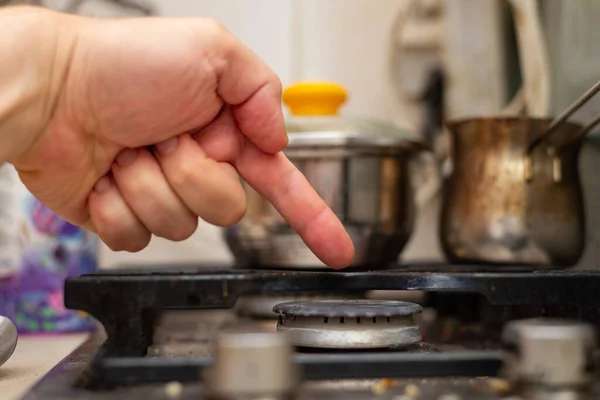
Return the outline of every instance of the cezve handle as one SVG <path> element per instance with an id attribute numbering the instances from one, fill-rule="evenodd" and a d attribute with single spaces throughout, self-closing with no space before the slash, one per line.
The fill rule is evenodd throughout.
<path id="1" fill-rule="evenodd" d="M 556 118 L 552 121 L 543 133 L 535 140 L 531 143 L 528 149 L 528 155 L 532 152 L 535 147 L 547 138 L 563 123 L 579 109 L 584 105 L 600 91 L 600 80 L 591 88 L 572 104 Z M 587 124 L 583 127 L 573 136 L 572 136 L 560 146 L 565 146 L 569 144 L 580 140 L 597 125 L 600 123 L 600 112 Z"/>

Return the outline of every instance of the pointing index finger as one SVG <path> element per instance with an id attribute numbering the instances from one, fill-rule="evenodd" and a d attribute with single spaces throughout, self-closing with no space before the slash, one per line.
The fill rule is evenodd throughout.
<path id="1" fill-rule="evenodd" d="M 281 105 L 281 83 L 277 77 L 254 53 L 217 24 L 219 42 L 214 65 L 218 81 L 217 92 L 224 102 L 231 106 L 237 127 L 246 139 L 242 149 L 234 163 L 241 176 L 260 194 L 270 201 L 319 259 L 332 268 L 343 268 L 351 264 L 354 257 L 353 245 L 341 222 L 315 191 L 303 175 L 281 152 L 288 144 Z"/>
<path id="2" fill-rule="evenodd" d="M 320 260 L 332 268 L 339 269 L 350 265 L 354 257 L 354 250 L 353 245 L 342 224 L 333 212 L 319 196 L 299 170 L 287 159 L 283 153 L 269 154 L 262 151 L 247 141 L 242 152 L 236 161 L 236 167 L 241 176 L 260 194 L 270 201 L 288 223 L 300 236 L 307 245 Z"/>

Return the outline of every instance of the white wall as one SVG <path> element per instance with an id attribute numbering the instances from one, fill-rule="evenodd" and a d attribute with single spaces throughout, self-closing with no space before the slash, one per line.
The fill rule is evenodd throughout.
<path id="1" fill-rule="evenodd" d="M 288 0 L 154 0 L 158 13 L 165 16 L 209 16 L 218 19 L 240 39 L 257 53 L 280 77 L 284 85 L 300 79 L 323 79 L 336 81 L 344 85 L 350 92 L 352 97 L 344 112 L 387 119 L 392 111 L 386 98 L 387 82 L 387 52 L 392 21 L 402 0 Z"/>
<path id="2" fill-rule="evenodd" d="M 239 38 L 259 55 L 280 77 L 284 85 L 300 79 L 324 79 L 337 81 L 348 88 L 351 98 L 343 113 L 389 120 L 395 111 L 390 105 L 388 95 L 387 60 L 392 21 L 403 0 L 163 0 L 153 0 L 161 16 L 209 16 L 218 19 Z M 229 261 L 230 256 L 220 237 L 220 230 L 203 223 L 195 236 L 183 243 L 171 243 L 155 238 L 150 247 L 139 254 L 113 253 L 103 247 L 101 253 L 101 266 L 110 267 L 124 263 L 135 264 L 199 261 Z"/>
<path id="3" fill-rule="evenodd" d="M 302 18 L 302 23 L 299 29 L 301 33 L 300 54 L 302 58 L 296 61 L 303 64 L 301 79 L 324 79 L 336 81 L 344 85 L 350 92 L 350 101 L 344 112 L 361 116 L 389 120 L 393 111 L 389 102 L 388 57 L 393 19 L 403 0 L 302 0 L 297 2 Z"/>
<path id="4" fill-rule="evenodd" d="M 199 16 L 212 17 L 223 23 L 230 31 L 258 54 L 280 77 L 285 84 L 291 80 L 291 57 L 293 50 L 289 43 L 292 37 L 291 11 L 292 7 L 292 0 L 261 0 L 257 1 L 235 0 L 154 0 L 158 13 L 163 16 L 175 17 L 184 16 Z"/>

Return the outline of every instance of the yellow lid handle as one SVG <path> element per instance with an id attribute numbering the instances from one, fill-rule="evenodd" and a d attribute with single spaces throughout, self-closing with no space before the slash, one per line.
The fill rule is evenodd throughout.
<path id="1" fill-rule="evenodd" d="M 348 96 L 346 90 L 341 86 L 337 84 L 328 82 L 300 82 L 287 87 L 283 92 L 282 99 L 285 105 L 289 108 L 292 115 L 297 116 L 333 116 L 337 115 L 339 109 L 345 102 Z"/>

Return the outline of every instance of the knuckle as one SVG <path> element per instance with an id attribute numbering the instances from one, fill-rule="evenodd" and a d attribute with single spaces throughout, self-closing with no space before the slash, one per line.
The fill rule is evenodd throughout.
<path id="1" fill-rule="evenodd" d="M 203 22 L 206 34 L 211 39 L 213 43 L 217 44 L 213 56 L 212 63 L 216 67 L 224 68 L 225 60 L 227 60 L 232 52 L 234 52 L 237 47 L 237 40 L 223 24 L 214 18 L 205 18 Z"/>
<path id="2" fill-rule="evenodd" d="M 144 249 L 148 244 L 150 240 L 149 234 L 140 233 L 130 218 L 126 213 L 106 207 L 95 213 L 93 220 L 98 235 L 109 248 L 114 251 L 119 251 L 138 252 Z"/>
<path id="3" fill-rule="evenodd" d="M 188 239 L 193 235 L 197 228 L 198 222 L 198 218 L 193 218 L 187 223 L 183 224 L 176 230 L 170 233 L 168 239 L 176 242 L 180 242 Z"/>
<path id="4" fill-rule="evenodd" d="M 177 187 L 186 187 L 192 184 L 197 180 L 198 174 L 199 169 L 197 163 L 187 162 L 181 162 L 176 165 L 169 177 L 173 185 Z"/>
<path id="5" fill-rule="evenodd" d="M 93 216 L 94 220 L 94 224 L 98 227 L 99 232 L 102 232 L 104 227 L 112 226 L 122 220 L 122 213 L 112 207 L 102 206 L 96 209 Z"/>
<path id="6" fill-rule="evenodd" d="M 247 205 L 246 204 L 245 197 L 236 196 L 228 203 L 231 203 L 227 206 L 222 208 L 221 212 L 218 216 L 216 225 L 223 227 L 231 226 L 237 224 L 244 216 L 246 212 Z"/>
<path id="7" fill-rule="evenodd" d="M 271 71 L 271 76 L 269 80 L 271 83 L 273 89 L 279 98 L 281 97 L 283 90 L 283 86 L 281 80 L 278 75 Z"/>
<path id="8" fill-rule="evenodd" d="M 136 253 L 142 250 L 148 246 L 149 240 L 146 240 L 141 238 L 137 238 L 135 239 L 129 239 L 124 241 L 123 251 L 124 250 L 128 252 L 135 253 Z"/>
<path id="9" fill-rule="evenodd" d="M 149 239 L 141 236 L 137 236 L 129 235 L 124 237 L 114 238 L 110 237 L 110 235 L 99 233 L 99 235 L 104 243 L 113 251 L 124 251 L 134 253 L 138 252 L 144 249 L 149 243 Z"/>
<path id="10" fill-rule="evenodd" d="M 207 17 L 203 18 L 203 20 L 204 26 L 212 32 L 218 34 L 224 34 L 228 33 L 228 31 L 222 23 L 216 19 L 212 17 Z"/>
<path id="11" fill-rule="evenodd" d="M 124 249 L 121 244 L 120 242 L 114 242 L 108 239 L 103 238 L 102 240 L 107 246 L 111 250 L 115 252 L 123 251 Z"/>
<path id="12" fill-rule="evenodd" d="M 140 168 L 134 179 L 126 179 L 123 183 L 123 190 L 133 195 L 137 195 L 147 193 L 152 190 L 155 185 L 155 178 L 151 172 L 146 170 L 147 169 Z M 121 188 L 121 185 L 118 186 Z"/>

